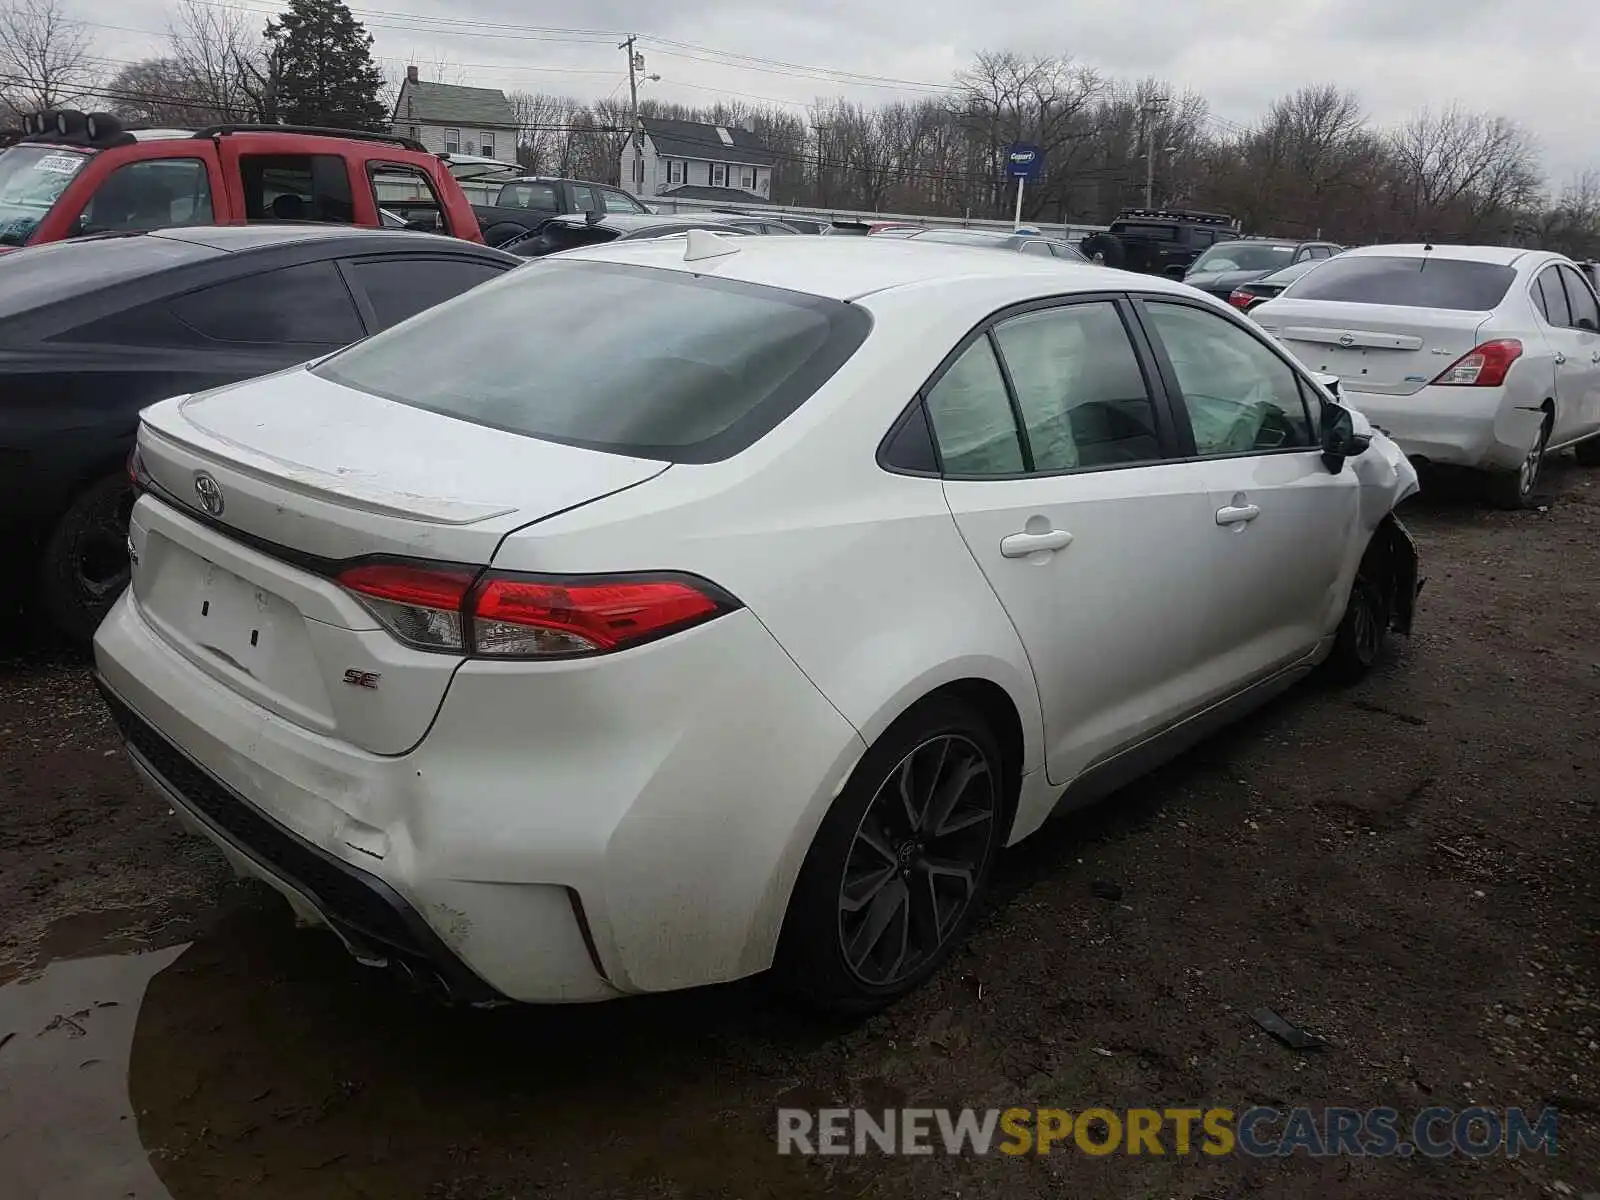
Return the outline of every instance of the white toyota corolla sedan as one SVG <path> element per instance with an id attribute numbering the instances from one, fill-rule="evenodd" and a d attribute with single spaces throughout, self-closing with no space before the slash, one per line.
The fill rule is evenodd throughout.
<path id="1" fill-rule="evenodd" d="M 1415 459 L 1483 470 L 1491 500 L 1504 508 L 1521 508 L 1530 502 L 1546 452 L 1572 445 L 1585 465 L 1600 465 L 1600 303 L 1588 281 L 1570 260 L 1558 254 L 1504 247 L 1383 245 L 1349 250 L 1287 288 L 1281 296 L 1252 310 L 1252 315 L 1307 365 L 1340 378 L 1343 394 Z"/>
<path id="2" fill-rule="evenodd" d="M 771 968 L 813 1002 L 858 1012 L 892 1000 L 932 973 L 970 925 L 1000 848 L 1035 831 L 1051 812 L 1104 794 L 1330 659 L 1347 674 L 1370 666 L 1388 630 L 1410 628 L 1416 555 L 1392 509 L 1416 487 L 1406 458 L 1244 319 L 1182 284 L 1090 267 L 890 239 L 724 238 L 698 231 L 684 239 L 588 249 L 533 264 L 308 367 L 159 404 L 145 411 L 134 461 L 133 584 L 96 636 L 98 673 L 138 768 L 179 813 L 367 961 L 399 967 L 465 1001 L 586 1001 L 734 979 Z"/>

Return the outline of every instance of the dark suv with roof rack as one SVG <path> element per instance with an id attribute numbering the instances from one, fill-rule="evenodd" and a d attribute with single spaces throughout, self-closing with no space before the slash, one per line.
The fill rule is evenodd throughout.
<path id="1" fill-rule="evenodd" d="M 1223 214 L 1178 210 L 1124 209 L 1106 231 L 1092 234 L 1081 240 L 1080 247 L 1086 256 L 1107 266 L 1180 279 L 1194 259 L 1215 243 L 1239 238 L 1236 219 Z"/>
<path id="2" fill-rule="evenodd" d="M 125 129 L 113 115 L 66 110 L 26 115 L 23 135 L 0 154 L 0 251 L 94 234 L 127 233 L 184 226 L 278 222 L 311 222 L 380 227 L 379 188 L 406 191 L 423 198 L 409 201 L 407 226 L 482 242 L 478 224 L 461 188 L 442 160 L 412 140 L 391 135 L 309 127 L 230 124 L 198 129 Z"/>

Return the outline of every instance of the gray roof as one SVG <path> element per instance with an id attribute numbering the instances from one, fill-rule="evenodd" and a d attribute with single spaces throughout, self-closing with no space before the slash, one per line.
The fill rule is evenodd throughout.
<path id="1" fill-rule="evenodd" d="M 677 198 L 697 200 L 739 202 L 751 202 L 761 204 L 771 204 L 770 199 L 738 188 L 718 187 L 693 185 L 674 187 L 661 194 L 661 198 Z"/>
<path id="2" fill-rule="evenodd" d="M 517 120 L 502 90 L 435 83 L 406 81 L 397 100 L 394 122 L 399 123 L 415 122 L 441 125 L 514 128 Z"/>
<path id="3" fill-rule="evenodd" d="M 644 117 L 641 121 L 658 154 L 665 157 L 766 166 L 774 165 L 774 156 L 756 136 L 748 131 L 732 127 L 723 127 L 732 139 L 732 145 L 727 145 L 718 133 L 718 126 L 686 121 Z"/>

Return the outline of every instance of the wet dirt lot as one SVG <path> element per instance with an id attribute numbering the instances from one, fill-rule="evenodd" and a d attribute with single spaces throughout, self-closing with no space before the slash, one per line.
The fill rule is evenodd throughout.
<path id="1" fill-rule="evenodd" d="M 232 881 L 218 854 L 182 832 L 123 762 L 82 658 L 15 637 L 0 668 L 0 1181 L 4 1196 L 176 1198 L 820 1197 L 1523 1197 L 1600 1192 L 1600 473 L 1552 463 L 1546 512 L 1489 513 L 1442 480 L 1406 512 L 1426 559 L 1419 628 L 1372 679 L 1348 691 L 1310 685 L 1094 810 L 1058 823 L 1005 858 L 996 901 L 971 943 L 929 987 L 888 1013 L 858 1024 L 821 1024 L 786 1011 L 756 983 L 587 1008 L 448 1013 L 351 962 L 328 934 L 299 930 L 271 892 Z M 1090 1156 L 797 1159 L 774 1153 L 775 1107 L 866 1106 L 1389 1106 L 1408 1114 L 1429 1106 L 1558 1107 L 1560 1155 L 1429 1161 Z M 1264 1005 L 1329 1040 L 1321 1051 L 1293 1052 L 1248 1019 Z"/>

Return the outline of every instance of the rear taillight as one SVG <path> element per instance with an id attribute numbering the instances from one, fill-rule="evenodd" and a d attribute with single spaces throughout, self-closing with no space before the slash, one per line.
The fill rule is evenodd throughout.
<path id="1" fill-rule="evenodd" d="M 495 658 L 544 658 L 602 654 L 680 631 L 738 607 L 737 601 L 706 581 L 675 574 L 555 577 L 486 572 L 479 577 L 469 570 L 404 563 L 371 563 L 350 568 L 338 575 L 338 582 L 357 597 L 397 639 L 415 648 Z"/>
<path id="2" fill-rule="evenodd" d="M 358 596 L 371 613 L 399 640 L 408 645 L 425 650 L 465 652 L 463 608 L 477 573 L 471 571 L 400 563 L 370 563 L 348 568 L 337 577 L 342 587 Z"/>
<path id="3" fill-rule="evenodd" d="M 138 494 L 148 490 L 150 479 L 144 465 L 139 448 L 136 444 L 130 452 L 126 465 L 126 469 L 129 483 L 134 492 Z"/>
<path id="4" fill-rule="evenodd" d="M 1518 339 L 1497 339 L 1481 344 L 1454 362 L 1433 381 L 1434 385 L 1491 387 L 1502 385 L 1511 366 L 1523 353 L 1523 345 Z"/>
<path id="5" fill-rule="evenodd" d="M 1240 289 L 1235 289 L 1228 297 L 1228 303 L 1241 310 L 1247 310 L 1255 297 L 1253 293 Z"/>

